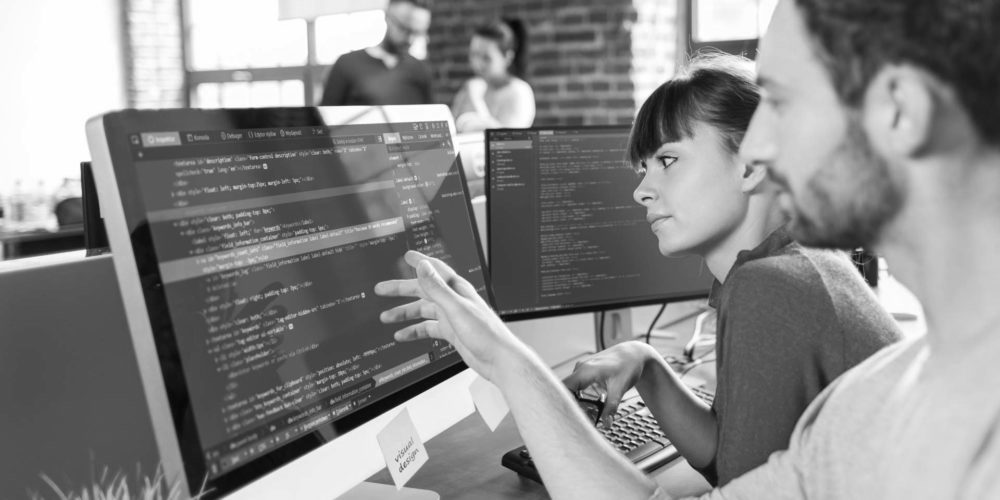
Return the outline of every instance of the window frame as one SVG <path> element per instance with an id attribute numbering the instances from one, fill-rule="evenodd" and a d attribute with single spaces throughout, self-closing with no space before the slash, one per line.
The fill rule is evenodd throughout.
<path id="1" fill-rule="evenodd" d="M 323 96 L 316 96 L 317 89 L 321 89 L 323 84 L 322 79 L 331 65 L 317 63 L 316 36 L 316 23 L 314 18 L 303 19 L 306 27 L 307 59 L 304 65 L 226 69 L 196 70 L 190 67 L 191 56 L 190 51 L 191 26 L 188 13 L 192 0 L 181 0 L 182 42 L 185 78 L 184 85 L 185 102 L 189 108 L 194 102 L 194 96 L 200 84 L 211 83 L 221 84 L 235 82 L 283 81 L 292 80 L 302 81 L 305 106 L 315 106 Z"/>
<path id="2" fill-rule="evenodd" d="M 683 46 L 687 48 L 685 55 L 688 58 L 702 50 L 713 48 L 723 52 L 735 55 L 740 55 L 752 60 L 756 59 L 759 43 L 759 38 L 745 39 L 734 39 L 710 41 L 696 41 L 694 37 L 696 14 L 695 0 L 679 0 L 681 12 L 678 17 L 683 25 L 679 27 L 683 37 Z"/>

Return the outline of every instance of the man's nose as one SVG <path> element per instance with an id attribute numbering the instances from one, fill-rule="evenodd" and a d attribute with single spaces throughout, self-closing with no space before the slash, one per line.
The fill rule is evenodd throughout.
<path id="1" fill-rule="evenodd" d="M 774 126 L 759 106 L 753 116 L 739 148 L 739 154 L 741 161 L 749 165 L 768 165 L 773 161 L 776 150 L 774 144 L 772 127 Z"/>

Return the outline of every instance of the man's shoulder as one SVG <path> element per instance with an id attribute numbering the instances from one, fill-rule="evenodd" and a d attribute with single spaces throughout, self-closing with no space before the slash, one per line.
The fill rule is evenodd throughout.
<path id="1" fill-rule="evenodd" d="M 849 385 L 853 384 L 868 385 L 874 380 L 885 380 L 889 381 L 898 380 L 911 364 L 920 360 L 928 348 L 925 336 L 916 336 L 903 339 L 881 349 L 849 370 L 844 374 L 844 384 Z"/>
<path id="2" fill-rule="evenodd" d="M 354 64 L 365 63 L 374 60 L 374 58 L 366 52 L 366 49 L 360 49 L 358 50 L 350 51 L 338 57 L 334 64 L 337 65 Z"/>
<path id="3" fill-rule="evenodd" d="M 426 61 L 413 57 L 412 55 L 406 54 L 400 58 L 400 62 L 397 66 L 399 69 L 408 73 L 416 74 L 430 79 L 431 73 L 431 69 L 429 65 Z"/>
<path id="4" fill-rule="evenodd" d="M 876 408 L 886 401 L 886 395 L 897 389 L 898 383 L 915 363 L 920 363 L 924 359 L 927 349 L 926 339 L 922 337 L 912 337 L 886 346 L 866 358 L 844 372 L 823 391 L 821 402 L 817 405 L 824 408 L 821 418 L 825 419 L 840 420 L 845 415 L 862 415 L 861 408 Z"/>
<path id="5" fill-rule="evenodd" d="M 369 70 L 377 67 L 382 64 L 380 60 L 368 53 L 367 49 L 359 49 L 344 54 L 338 57 L 332 66 L 338 70 L 355 72 Z"/>

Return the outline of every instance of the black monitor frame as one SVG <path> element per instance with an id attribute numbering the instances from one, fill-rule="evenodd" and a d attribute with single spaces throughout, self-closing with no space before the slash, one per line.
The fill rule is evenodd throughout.
<path id="1" fill-rule="evenodd" d="M 698 292 L 675 294 L 666 294 L 655 297 L 604 302 L 599 304 L 592 304 L 549 309 L 538 311 L 514 313 L 503 313 L 496 308 L 497 312 L 504 321 L 513 321 L 554 317 L 575 314 L 604 311 L 630 307 L 686 301 L 707 298 L 711 289 L 710 283 L 703 291 Z M 486 209 L 487 243 L 491 246 L 488 254 L 492 260 L 497 250 L 493 246 L 495 239 L 492 233 L 491 223 L 493 216 L 491 173 L 491 135 L 502 133 L 547 130 L 603 130 L 619 128 L 626 130 L 630 129 L 631 125 L 611 125 L 561 126 L 536 126 L 525 128 L 507 128 L 489 129 L 485 131 L 486 170 L 485 175 Z M 489 268 L 492 276 L 492 264 Z"/>

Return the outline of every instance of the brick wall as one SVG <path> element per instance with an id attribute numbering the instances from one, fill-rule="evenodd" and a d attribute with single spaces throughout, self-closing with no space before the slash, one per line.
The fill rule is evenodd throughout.
<path id="1" fill-rule="evenodd" d="M 434 0 L 429 61 L 435 72 L 436 100 L 449 104 L 460 86 L 471 74 L 467 59 L 467 48 L 474 26 L 497 17 L 518 17 L 524 22 L 528 30 L 527 79 L 534 88 L 537 106 L 536 125 L 630 123 L 638 106 L 653 89 L 674 73 L 677 56 L 676 0 L 500 0 L 489 2 L 481 0 Z M 181 0 L 123 0 L 128 106 L 139 108 L 186 107 L 181 8 Z"/>
<path id="2" fill-rule="evenodd" d="M 527 63 L 527 79 L 535 91 L 537 108 L 536 125 L 553 125 L 630 123 L 639 103 L 658 85 L 674 72 L 676 56 L 676 0 L 505 0 L 487 3 L 477 0 L 435 0 L 428 61 L 434 69 L 438 102 L 450 102 L 464 80 L 471 75 L 467 60 L 467 48 L 474 26 L 496 17 L 517 17 L 524 22 L 529 32 Z"/>
<path id="3" fill-rule="evenodd" d="M 677 50 L 678 42 L 677 22 L 678 8 L 676 0 L 634 0 L 636 19 L 632 27 L 632 82 L 634 86 L 633 97 L 637 109 L 652 92 L 667 79 L 674 74 L 677 66 L 678 56 Z"/>
<path id="4" fill-rule="evenodd" d="M 184 44 L 182 36 L 181 0 L 122 0 L 124 24 L 127 106 L 137 108 L 172 108 L 187 106 L 187 100 L 184 88 L 185 74 L 183 56 Z"/>

